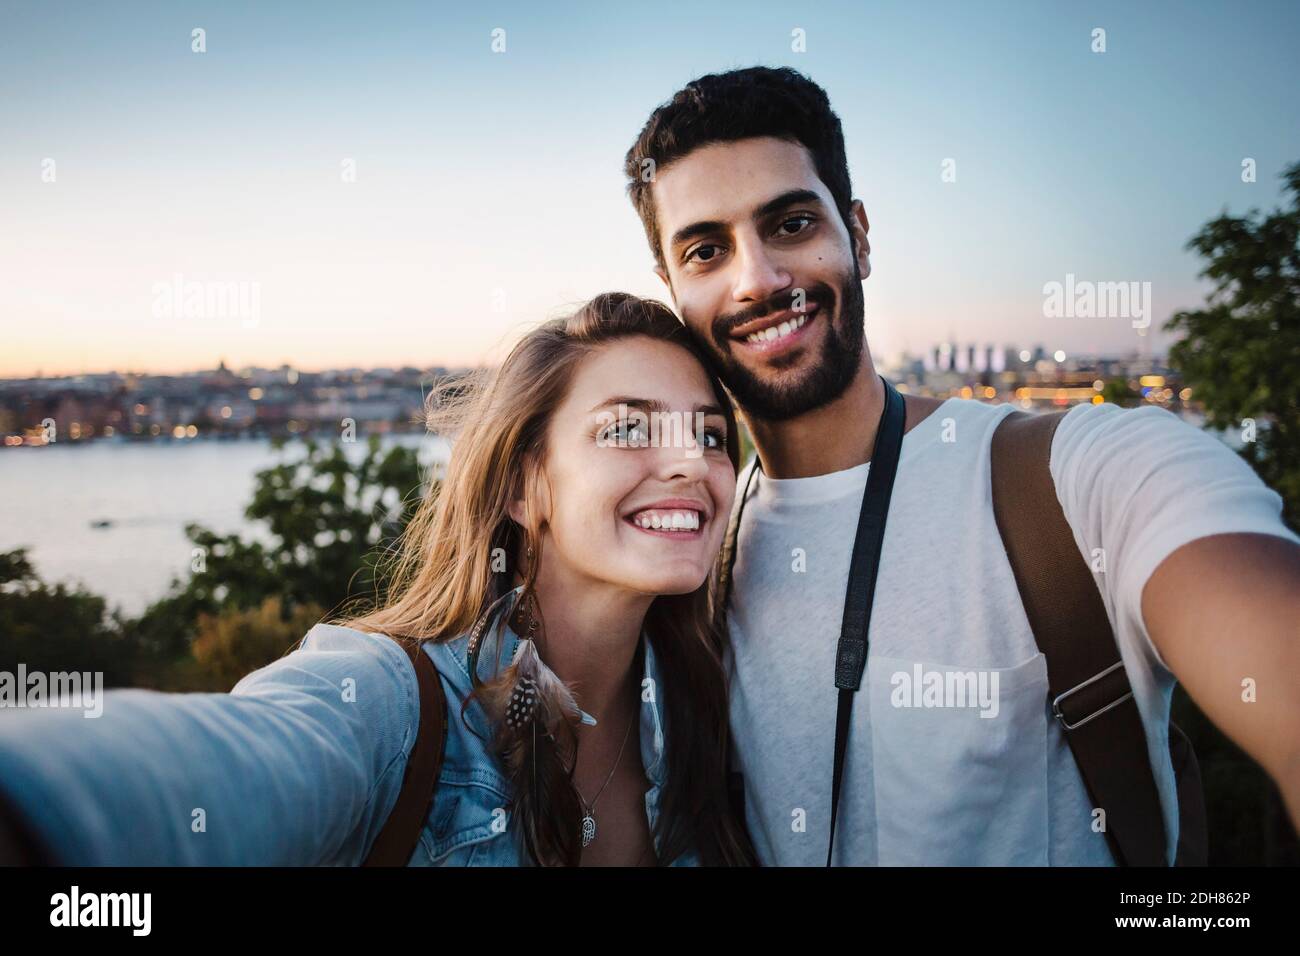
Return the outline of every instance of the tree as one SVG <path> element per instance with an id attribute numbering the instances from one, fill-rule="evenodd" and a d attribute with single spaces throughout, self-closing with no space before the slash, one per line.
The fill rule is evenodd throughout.
<path id="1" fill-rule="evenodd" d="M 1206 224 L 1186 245 L 1209 262 L 1200 275 L 1215 283 L 1203 309 L 1178 312 L 1163 327 L 1168 331 L 1182 331 L 1185 336 L 1170 349 L 1170 360 L 1204 406 L 1208 425 L 1216 429 L 1241 428 L 1246 418 L 1255 421 L 1255 441 L 1247 441 L 1241 453 L 1261 478 L 1284 499 L 1284 520 L 1294 529 L 1300 526 L 1300 250 L 1300 163 L 1293 164 L 1282 174 L 1292 203 L 1261 219 L 1257 209 L 1241 219 L 1224 214 Z M 1278 790 L 1264 772 L 1207 720 L 1179 685 L 1173 697 L 1174 717 L 1191 737 L 1202 768 L 1211 838 L 1210 865 L 1261 863 L 1293 866 L 1300 857 L 1300 848 L 1285 819 Z"/>
<path id="2" fill-rule="evenodd" d="M 1248 439 L 1241 453 L 1265 482 L 1284 498 L 1284 519 L 1291 528 L 1300 530 L 1300 161 L 1284 171 L 1285 192 L 1290 193 L 1290 205 L 1261 218 L 1257 208 L 1241 219 L 1224 214 L 1206 224 L 1186 245 L 1209 261 L 1200 275 L 1215 282 L 1204 309 L 1177 312 L 1164 326 L 1165 330 L 1182 332 L 1185 336 L 1171 347 L 1169 358 L 1205 408 L 1208 426 L 1218 429 L 1242 428 L 1247 418 L 1255 423 L 1254 441 Z"/>
<path id="3" fill-rule="evenodd" d="M 162 669 L 141 676 L 141 682 L 154 686 L 190 681 L 186 673 L 167 671 L 192 667 L 191 649 L 201 615 L 212 617 L 260 608 L 273 598 L 283 621 L 291 621 L 299 608 L 307 606 L 330 611 L 347 602 L 382 601 L 384 583 L 377 571 L 377 561 L 391 548 L 418 503 L 423 484 L 415 450 L 397 445 L 381 453 L 377 436 L 370 437 L 365 458 L 353 465 L 340 445 L 322 446 L 309 440 L 305 457 L 280 463 L 258 473 L 253 500 L 245 511 L 246 518 L 263 523 L 267 542 L 217 533 L 193 523 L 185 531 L 203 557 L 186 581 L 173 579 L 171 592 L 126 626 L 131 636 Z"/>
<path id="4" fill-rule="evenodd" d="M 1142 396 L 1130 387 L 1127 381 L 1121 378 L 1111 378 L 1105 382 L 1101 394 L 1103 401 L 1123 406 L 1134 405 Z"/>
<path id="5" fill-rule="evenodd" d="M 0 554 L 0 670 L 14 672 L 20 662 L 30 671 L 101 672 L 106 687 L 131 686 L 140 650 L 129 637 L 122 634 L 118 618 L 107 613 L 105 599 L 79 588 L 71 589 L 61 583 L 52 586 L 40 580 L 22 548 Z"/>
<path id="6" fill-rule="evenodd" d="M 194 667 L 189 689 L 216 692 L 228 692 L 244 676 L 271 663 L 290 651 L 321 618 L 324 611 L 316 604 L 299 605 L 287 618 L 283 616 L 280 597 L 271 597 L 255 609 L 226 611 L 219 615 L 200 614 L 197 626 L 198 633 L 192 645 Z"/>

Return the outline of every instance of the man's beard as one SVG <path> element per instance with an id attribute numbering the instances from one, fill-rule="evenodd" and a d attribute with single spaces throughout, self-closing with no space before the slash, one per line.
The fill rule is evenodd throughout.
<path id="1" fill-rule="evenodd" d="M 817 303 L 819 316 L 827 326 L 820 353 L 809 372 L 793 384 L 781 386 L 769 384 L 734 358 L 730 330 L 775 311 L 790 307 L 790 294 L 786 293 L 739 313 L 716 317 L 711 328 L 712 339 L 706 350 L 714 363 L 714 370 L 748 417 L 769 421 L 788 420 L 829 403 L 843 394 L 859 369 L 864 342 L 864 304 L 859 268 L 854 261 L 853 274 L 841 277 L 838 297 L 826 283 L 817 283 L 806 290 L 806 305 Z M 838 301 L 838 313 L 831 314 Z"/>

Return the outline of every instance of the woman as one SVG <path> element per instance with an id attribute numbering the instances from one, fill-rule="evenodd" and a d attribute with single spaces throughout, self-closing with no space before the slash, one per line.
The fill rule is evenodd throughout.
<path id="1" fill-rule="evenodd" d="M 388 604 L 362 616 L 315 626 L 295 651 L 242 679 L 230 694 L 168 694 L 131 690 L 109 692 L 99 721 L 66 711 L 0 713 L 0 801 L 7 798 L 28 839 L 60 863 L 357 864 L 363 861 L 396 801 L 418 724 L 418 689 L 412 661 L 391 637 L 418 637 L 441 677 L 451 713 L 443 767 L 411 865 L 745 865 L 754 862 L 747 836 L 729 809 L 725 779 L 728 733 L 720 637 L 708 587 L 734 494 L 738 449 L 732 407 L 677 320 L 664 305 L 624 294 L 606 294 L 526 335 L 496 372 L 446 401 L 431 425 L 456 437 L 441 491 L 422 503 L 405 533 Z"/>

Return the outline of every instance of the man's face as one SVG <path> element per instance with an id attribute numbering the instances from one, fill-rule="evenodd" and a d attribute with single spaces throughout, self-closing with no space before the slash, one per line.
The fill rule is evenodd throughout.
<path id="1" fill-rule="evenodd" d="M 716 371 L 749 416 L 772 421 L 791 418 L 831 401 L 844 391 L 860 366 L 864 335 L 861 281 L 869 272 L 866 216 L 854 203 L 857 249 L 807 149 L 798 143 L 763 137 L 701 147 L 659 171 L 652 187 L 666 269 L 656 269 L 668 285 L 683 320 L 713 360 Z"/>

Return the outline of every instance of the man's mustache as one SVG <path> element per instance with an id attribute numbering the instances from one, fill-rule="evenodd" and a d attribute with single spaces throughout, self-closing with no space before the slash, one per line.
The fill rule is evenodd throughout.
<path id="1" fill-rule="evenodd" d="M 733 330 L 750 322 L 763 318 L 772 313 L 789 309 L 793 306 L 796 294 L 791 292 L 783 292 L 765 301 L 735 313 L 717 316 L 713 324 L 713 335 L 719 343 L 730 340 Z M 830 288 L 823 284 L 809 289 L 805 289 L 803 299 L 804 311 L 810 311 L 815 307 L 821 308 L 833 300 L 833 294 Z"/>

